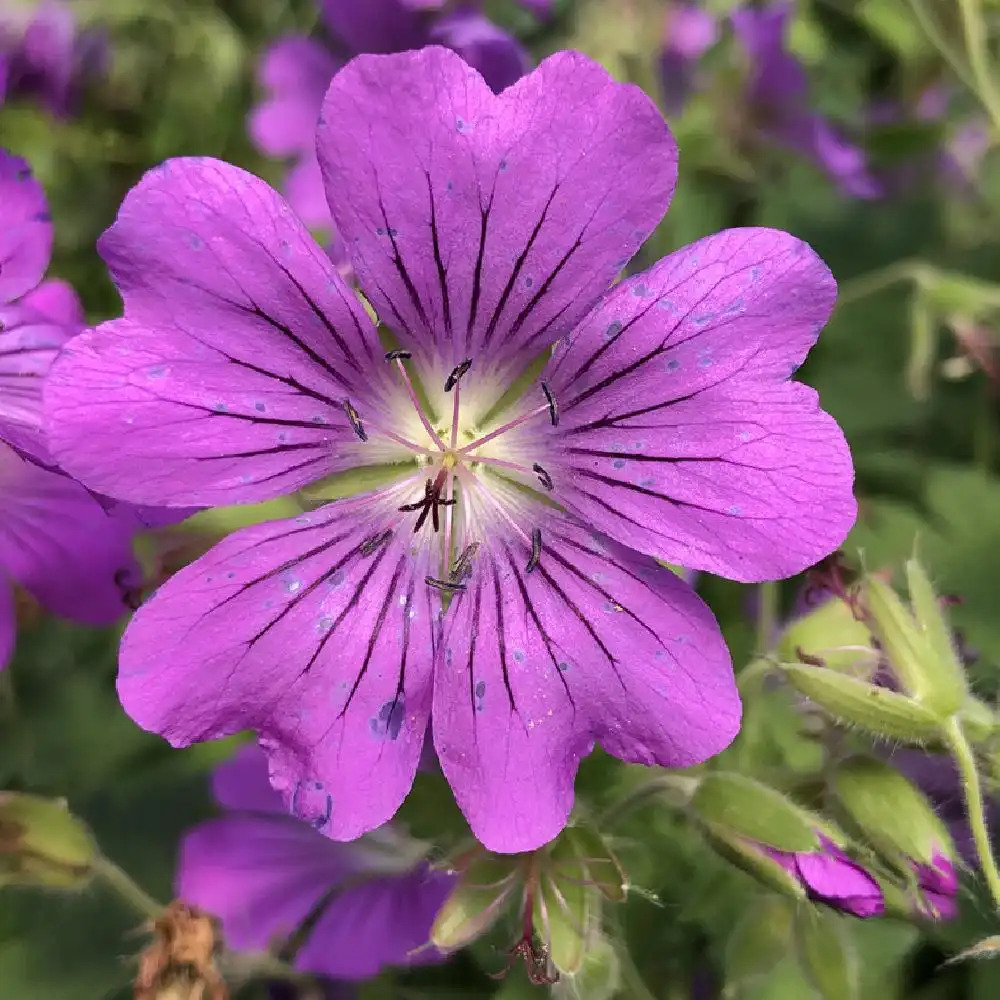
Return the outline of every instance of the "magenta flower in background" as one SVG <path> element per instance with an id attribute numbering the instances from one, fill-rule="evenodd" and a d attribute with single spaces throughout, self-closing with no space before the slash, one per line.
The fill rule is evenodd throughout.
<path id="1" fill-rule="evenodd" d="M 20 584 L 52 613 L 88 624 L 109 624 L 126 613 L 128 595 L 142 580 L 132 553 L 131 539 L 141 513 L 124 507 L 119 516 L 110 516 L 99 499 L 59 470 L 49 451 L 41 426 L 41 384 L 58 350 L 82 328 L 83 314 L 73 289 L 58 280 L 42 281 L 52 247 L 52 228 L 44 193 L 25 162 L 0 150 L 0 669 L 7 664 L 15 644 L 16 622 L 11 584 Z"/>
<path id="2" fill-rule="evenodd" d="M 175 159 L 150 172 L 130 194 L 99 246 L 125 301 L 125 316 L 74 340 L 57 362 L 45 388 L 49 430 L 59 459 L 94 488 L 136 503 L 219 504 L 257 501 L 311 487 L 335 472 L 369 465 L 386 484 L 290 520 L 241 529 L 167 583 L 135 616 L 123 644 L 118 692 L 133 719 L 179 746 L 253 728 L 269 757 L 271 781 L 291 807 L 335 839 L 350 839 L 389 820 L 411 786 L 431 716 L 439 763 L 477 837 L 493 851 L 527 851 L 553 838 L 567 821 L 578 763 L 596 744 L 625 761 L 684 767 L 720 752 L 739 728 L 740 707 L 727 650 L 711 613 L 689 587 L 650 556 L 748 581 L 797 573 L 839 545 L 855 518 L 850 452 L 811 388 L 790 380 L 832 309 L 836 284 L 819 258 L 801 241 L 772 229 L 728 230 L 682 249 L 638 276 L 608 287 L 660 221 L 676 180 L 676 144 L 650 98 L 577 53 L 558 53 L 499 97 L 454 53 L 435 46 L 416 53 L 359 57 L 337 75 L 326 98 L 318 142 L 332 214 L 362 289 L 401 346 L 385 355 L 371 320 L 286 203 L 260 180 L 218 160 Z M 558 342 L 559 347 L 524 396 L 497 406 L 520 373 Z"/>
<path id="3" fill-rule="evenodd" d="M 808 109 L 808 84 L 804 68 L 785 48 L 785 36 L 792 9 L 790 3 L 776 3 L 764 8 L 746 7 L 735 10 L 730 18 L 737 39 L 746 51 L 750 64 L 747 99 L 755 110 L 758 128 L 775 141 L 811 160 L 833 180 L 847 196 L 864 199 L 878 198 L 881 194 L 881 188 L 869 169 L 864 151 L 847 141 L 838 129 L 822 116 Z"/>
<path id="4" fill-rule="evenodd" d="M 712 13 L 693 3 L 672 3 L 667 6 L 664 28 L 663 42 L 659 57 L 660 82 L 665 109 L 669 115 L 679 115 L 691 94 L 697 88 L 697 72 L 700 59 L 719 39 L 719 22 Z"/>
<path id="5" fill-rule="evenodd" d="M 800 882 L 812 900 L 861 918 L 877 916 L 884 912 L 885 906 L 882 890 L 875 879 L 859 865 L 853 861 L 832 841 L 820 834 L 821 849 L 817 851 L 792 853 L 762 846 L 762 850 L 774 861 Z"/>
<path id="6" fill-rule="evenodd" d="M 102 33 L 92 30 L 79 30 L 71 6 L 59 0 L 46 0 L 33 9 L 7 10 L 0 12 L 0 103 L 6 98 L 40 101 L 54 116 L 69 117 L 76 109 L 84 82 L 104 72 L 107 56 L 107 42 Z"/>
<path id="7" fill-rule="evenodd" d="M 450 12 L 443 12 L 443 3 L 421 3 L 415 0 L 322 0 L 321 12 L 332 42 L 330 46 L 298 35 L 280 39 L 263 54 L 258 73 L 259 82 L 269 96 L 250 114 L 249 131 L 254 144 L 268 156 L 290 158 L 293 162 L 282 186 L 289 203 L 309 228 L 330 229 L 330 212 L 316 155 L 316 126 L 323 98 L 334 74 L 355 54 L 398 52 L 435 42 L 453 49 L 483 75 L 492 88 L 498 92 L 518 79 L 527 69 L 527 56 L 517 40 L 491 22 L 474 4 L 462 4 Z M 340 263 L 341 248 L 335 244 L 334 253 Z"/>
<path id="8" fill-rule="evenodd" d="M 280 797 L 269 787 L 265 755 L 255 746 L 246 746 L 215 772 L 212 791 L 225 813 L 190 830 L 182 841 L 176 873 L 177 896 L 220 917 L 226 943 L 239 950 L 264 950 L 297 932 L 307 920 L 315 921 L 294 961 L 296 969 L 339 979 L 360 980 L 376 976 L 384 967 L 439 961 L 442 955 L 427 944 L 434 918 L 453 886 L 453 876 L 430 869 L 421 846 L 387 826 L 349 845 L 333 843 L 308 823 L 286 815 Z"/>
<path id="9" fill-rule="evenodd" d="M 729 17 L 732 29 L 749 62 L 749 74 L 743 99 L 752 127 L 764 137 L 805 157 L 828 175 L 847 196 L 867 199 L 879 197 L 883 191 L 868 166 L 865 151 L 847 141 L 839 130 L 822 116 L 809 110 L 808 82 L 804 68 L 786 48 L 785 36 L 793 8 L 790 3 L 780 2 L 761 7 L 748 6 L 735 9 Z M 660 77 L 665 106 L 672 113 L 679 113 L 696 84 L 699 58 L 717 41 L 718 25 L 714 16 L 691 3 L 669 4 L 665 25 L 664 44 L 660 56 Z"/>

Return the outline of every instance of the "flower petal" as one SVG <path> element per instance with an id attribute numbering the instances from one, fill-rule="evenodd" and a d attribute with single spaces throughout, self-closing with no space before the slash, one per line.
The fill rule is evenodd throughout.
<path id="1" fill-rule="evenodd" d="M 667 561 L 745 581 L 783 577 L 799 572 L 839 546 L 856 517 L 851 456 L 837 424 L 818 407 L 815 391 L 786 379 L 806 357 L 833 305 L 836 287 L 824 263 L 803 243 L 774 229 L 728 230 L 680 250 L 645 273 L 618 285 L 555 355 L 545 376 L 559 404 L 560 427 L 547 429 L 552 457 L 542 459 L 555 482 L 555 497 L 618 540 Z M 540 443 L 522 434 L 510 447 L 539 455 Z"/>
<path id="2" fill-rule="evenodd" d="M 389 819 L 412 785 L 430 713 L 430 682 L 436 611 L 433 595 L 424 583 L 426 556 L 408 551 L 411 535 L 392 535 L 393 503 L 375 494 L 354 500 L 341 501 L 291 521 L 264 524 L 238 531 L 166 583 L 134 617 L 123 640 L 118 688 L 123 705 L 137 723 L 180 746 L 249 729 L 257 730 L 269 759 L 271 781 L 295 812 L 335 839 L 351 839 Z"/>
<path id="3" fill-rule="evenodd" d="M 25 161 L 0 149 L 0 303 L 11 301 L 25 294 L 39 283 L 48 265 L 51 253 L 53 234 L 51 220 L 43 188 L 32 176 L 30 168 Z"/>
<path id="4" fill-rule="evenodd" d="M 528 547 L 503 541 L 476 562 L 473 576 L 449 611 L 443 658 L 434 675 L 434 738 L 441 765 L 477 838 L 491 851 L 512 852 L 532 850 L 559 834 L 572 807 L 574 778 L 580 760 L 599 742 L 607 752 L 626 761 L 682 767 L 702 761 L 725 748 L 739 729 L 740 706 L 727 649 L 709 608 L 675 574 L 607 539 L 598 538 L 568 519 L 550 516 L 543 530 L 543 548 L 537 567 L 527 573 Z"/>
<path id="5" fill-rule="evenodd" d="M 272 45 L 263 56 L 258 73 L 260 84 L 270 92 L 269 97 L 254 109 L 248 122 L 251 139 L 261 151 L 271 156 L 285 156 L 314 150 L 317 122 L 324 94 L 340 64 L 325 47 L 308 38 L 292 36 L 281 39 Z"/>
<path id="6" fill-rule="evenodd" d="M 427 946 L 435 917 L 454 885 L 452 877 L 432 870 L 422 863 L 411 872 L 401 876 L 376 878 L 345 891 L 334 898 L 318 921 L 314 931 L 298 956 L 296 965 L 304 970 L 349 980 L 371 979 L 387 966 L 405 966 L 443 960 L 441 953 Z"/>
<path id="7" fill-rule="evenodd" d="M 225 817 L 205 822 L 187 833 L 181 844 L 177 869 L 177 893 L 188 902 L 202 907 L 221 919 L 227 944 L 239 950 L 263 950 L 294 933 L 325 894 L 356 870 L 350 848 L 333 844 L 309 826 L 290 817 L 242 816 Z"/>
<path id="8" fill-rule="evenodd" d="M 661 220 L 676 179 L 676 144 L 652 101 L 636 87 L 614 83 L 603 68 L 579 53 L 557 53 L 498 97 L 457 54 L 435 46 L 413 53 L 356 59 L 335 77 L 325 100 L 318 136 L 318 152 L 335 225 L 345 242 L 361 286 L 384 321 L 397 329 L 411 347 L 439 356 L 446 370 L 470 355 L 501 370 L 532 357 L 569 331 Z"/>
<path id="9" fill-rule="evenodd" d="M 42 389 L 43 379 L 60 349 L 76 331 L 76 324 L 68 325 L 60 317 L 69 318 L 72 305 L 78 305 L 74 293 L 60 282 L 46 281 L 16 303 L 0 306 L 0 438 L 20 451 L 47 465 L 51 460 L 42 429 Z"/>
<path id="10" fill-rule="evenodd" d="M 419 20 L 404 0 L 365 0 L 361 3 L 356 0 L 320 0 L 324 19 L 331 33 L 353 53 L 369 53 L 392 52 L 418 47 L 424 43 L 425 37 Z"/>
<path id="11" fill-rule="evenodd" d="M 217 802 L 226 809 L 252 812 L 285 813 L 284 804 L 269 782 L 266 755 L 256 743 L 241 746 L 232 757 L 214 770 L 212 777 L 212 791 Z"/>
<path id="12" fill-rule="evenodd" d="M 139 572 L 131 550 L 131 532 L 126 524 L 110 516 L 86 489 L 65 475 L 39 467 L 5 445 L 0 445 L 0 568 L 29 591 L 45 608 L 63 617 L 93 625 L 111 624 L 127 612 L 126 595 L 139 581 Z"/>
<path id="13" fill-rule="evenodd" d="M 499 27 L 477 10 L 467 8 L 458 10 L 437 20 L 431 33 L 432 40 L 456 51 L 466 62 L 480 73 L 493 91 L 499 92 L 512 84 L 524 74 L 528 66 L 527 54 L 516 38 Z"/>
<path id="14" fill-rule="evenodd" d="M 75 338 L 54 365 L 45 392 L 50 446 L 62 465 L 92 488 L 139 504 L 208 505 L 260 500 L 287 493 L 346 465 L 363 464 L 355 452 L 358 441 L 344 408 L 345 399 L 378 401 L 385 365 L 373 326 L 332 265 L 282 199 L 262 181 L 234 167 L 207 159 L 180 159 L 152 171 L 128 194 L 116 223 L 99 244 L 125 300 L 125 317 Z"/>

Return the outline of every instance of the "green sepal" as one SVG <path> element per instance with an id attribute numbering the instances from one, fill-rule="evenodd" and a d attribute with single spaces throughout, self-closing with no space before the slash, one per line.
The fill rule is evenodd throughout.
<path id="1" fill-rule="evenodd" d="M 691 800 L 692 809 L 699 819 L 713 828 L 726 830 L 730 835 L 792 853 L 817 851 L 820 846 L 813 817 L 776 789 L 743 775 L 720 771 L 707 774 L 701 781 Z"/>
<path id="2" fill-rule="evenodd" d="M 874 735 L 913 744 L 925 744 L 939 737 L 942 721 L 935 713 L 912 698 L 880 686 L 823 668 L 796 664 L 781 664 L 781 669 L 790 684 L 825 710 L 837 721 L 855 725 Z"/>

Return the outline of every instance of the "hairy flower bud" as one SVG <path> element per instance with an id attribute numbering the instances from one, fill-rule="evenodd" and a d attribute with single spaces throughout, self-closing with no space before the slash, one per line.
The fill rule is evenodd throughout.
<path id="1" fill-rule="evenodd" d="M 0 792 L 0 886 L 7 884 L 35 884 L 67 889 L 83 888 L 90 880 L 98 854 L 96 843 L 84 824 L 69 812 L 65 802 L 14 792 Z"/>
<path id="2" fill-rule="evenodd" d="M 453 866 L 461 875 L 457 886 L 438 913 L 429 939 L 442 951 L 454 951 L 482 935 L 505 913 L 519 907 L 522 933 L 508 955 L 524 959 L 533 982 L 556 982 L 561 974 L 574 975 L 582 971 L 598 934 L 602 901 L 623 902 L 627 892 L 627 879 L 601 834 L 586 825 L 569 826 L 557 839 L 535 852 L 512 855 L 494 855 L 477 845 L 458 857 Z"/>
<path id="3" fill-rule="evenodd" d="M 791 621 L 780 637 L 776 651 L 780 660 L 787 662 L 821 660 L 827 668 L 838 671 L 851 671 L 862 657 L 875 658 L 871 633 L 868 627 L 857 619 L 851 607 L 840 597 L 831 597 L 802 616 Z"/>
<path id="4" fill-rule="evenodd" d="M 692 798 L 692 806 L 713 846 L 728 859 L 768 885 L 794 897 L 809 899 L 860 917 L 877 915 L 885 910 L 882 891 L 875 879 L 847 855 L 842 846 L 846 839 L 833 825 L 797 805 L 775 789 L 742 775 L 715 772 L 706 776 Z"/>
<path id="5" fill-rule="evenodd" d="M 940 736 L 941 719 L 931 710 L 912 698 L 876 684 L 834 672 L 826 668 L 794 664 L 782 664 L 782 670 L 785 677 L 795 688 L 822 708 L 838 722 L 855 725 L 876 736 L 910 743 L 923 744 L 936 740 Z"/>
<path id="6" fill-rule="evenodd" d="M 954 714 L 964 702 L 967 692 L 964 669 L 955 649 L 950 629 L 941 610 L 941 604 L 917 559 L 910 559 L 906 565 L 911 607 L 907 606 L 889 585 L 875 577 L 868 577 L 865 586 L 865 599 L 873 631 L 886 655 L 890 667 L 904 691 L 942 719 Z"/>
<path id="7" fill-rule="evenodd" d="M 946 919 L 955 915 L 955 897 L 958 887 L 956 868 L 957 854 L 950 834 L 923 794 L 900 773 L 883 762 L 867 758 L 856 758 L 843 763 L 834 776 L 834 790 L 841 804 L 869 841 L 894 867 L 915 881 L 911 888 L 915 908 L 920 914 L 937 919 Z"/>

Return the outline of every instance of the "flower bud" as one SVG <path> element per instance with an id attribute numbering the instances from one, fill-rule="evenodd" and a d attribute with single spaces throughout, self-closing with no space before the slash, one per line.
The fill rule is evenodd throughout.
<path id="1" fill-rule="evenodd" d="M 916 881 L 911 887 L 915 909 L 922 915 L 937 919 L 948 919 L 956 913 L 955 898 L 958 887 L 956 868 L 957 854 L 949 832 L 924 795 L 900 773 L 883 762 L 866 758 L 855 758 L 842 764 L 835 774 L 833 787 L 840 803 L 877 851 L 896 868 Z"/>
<path id="2" fill-rule="evenodd" d="M 562 976 L 552 988 L 552 994 L 555 1000 L 608 1000 L 617 995 L 621 986 L 621 964 L 614 946 L 604 935 L 595 933 L 588 942 L 582 964 L 576 973 Z"/>
<path id="3" fill-rule="evenodd" d="M 942 612 L 940 603 L 919 563 L 913 558 L 906 565 L 912 611 L 887 583 L 871 576 L 865 583 L 865 598 L 873 630 L 888 660 L 889 665 L 904 691 L 939 718 L 948 718 L 962 706 L 967 692 L 964 669 L 955 650 L 950 630 Z"/>
<path id="4" fill-rule="evenodd" d="M 846 932 L 843 919 L 832 912 L 818 912 L 808 919 L 795 921 L 795 950 L 800 968 L 818 996 L 824 1000 L 850 1000 L 858 995 L 858 967 L 856 951 L 851 937 Z"/>
<path id="5" fill-rule="evenodd" d="M 881 889 L 874 878 L 843 851 L 844 836 L 832 825 L 798 806 L 775 789 L 741 775 L 714 772 L 704 778 L 692 799 L 692 806 L 713 846 L 730 860 L 766 884 L 793 897 L 804 897 L 861 917 L 877 915 L 885 910 Z"/>
<path id="6" fill-rule="evenodd" d="M 7 884 L 32 884 L 68 889 L 82 888 L 89 882 L 98 856 L 96 843 L 84 824 L 69 812 L 65 802 L 14 792 L 0 792 L 0 886 Z"/>
<path id="7" fill-rule="evenodd" d="M 928 708 L 906 695 L 895 692 L 884 687 L 838 673 L 825 668 L 794 664 L 782 664 L 781 668 L 785 677 L 795 688 L 822 708 L 838 722 L 856 725 L 874 735 L 907 743 L 925 744 L 939 737 L 942 720 Z"/>
<path id="8" fill-rule="evenodd" d="M 864 655 L 875 657 L 870 629 L 856 618 L 852 610 L 843 599 L 831 597 L 788 625 L 780 637 L 776 651 L 780 661 L 796 662 L 806 657 L 822 661 L 827 668 L 837 671 L 850 671 Z"/>
<path id="9" fill-rule="evenodd" d="M 460 949 L 483 934 L 496 922 L 512 900 L 520 881 L 520 870 L 523 860 L 517 855 L 493 855 L 477 846 L 456 860 L 454 868 L 462 873 L 458 883 L 439 911 L 430 932 L 430 942 L 441 951 L 448 952 Z"/>

